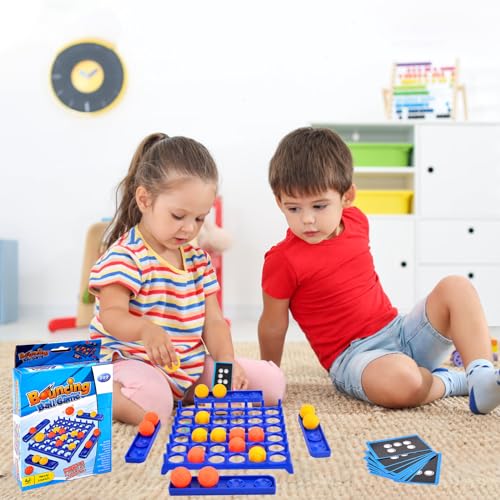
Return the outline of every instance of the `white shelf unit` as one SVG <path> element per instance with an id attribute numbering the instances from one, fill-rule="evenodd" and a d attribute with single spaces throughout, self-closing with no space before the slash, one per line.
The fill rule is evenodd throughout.
<path id="1" fill-rule="evenodd" d="M 385 291 L 401 312 L 407 312 L 417 300 L 427 295 L 442 277 L 452 274 L 459 274 L 469 278 L 478 290 L 490 327 L 500 327 L 500 124 L 488 123 L 474 123 L 431 122 L 403 124 L 313 124 L 333 129 L 349 142 L 404 142 L 413 144 L 412 167 L 355 167 L 354 181 L 359 189 L 412 189 L 414 193 L 413 213 L 406 215 L 370 215 L 370 240 L 376 268 Z"/>

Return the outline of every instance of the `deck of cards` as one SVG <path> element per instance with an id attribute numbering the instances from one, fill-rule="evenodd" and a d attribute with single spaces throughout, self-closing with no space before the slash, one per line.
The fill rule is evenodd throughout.
<path id="1" fill-rule="evenodd" d="M 367 442 L 368 448 L 365 455 L 366 465 L 370 473 L 391 479 L 397 482 L 416 484 L 438 485 L 440 476 L 441 453 L 437 453 L 424 441 L 417 435 L 410 435 L 393 438 Z"/>

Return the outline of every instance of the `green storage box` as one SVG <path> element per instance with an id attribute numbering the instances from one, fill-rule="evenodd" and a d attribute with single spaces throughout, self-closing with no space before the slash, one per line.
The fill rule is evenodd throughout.
<path id="1" fill-rule="evenodd" d="M 402 167 L 411 165 L 411 156 L 413 145 L 408 143 L 347 143 L 350 149 L 353 157 L 354 166 L 387 166 Z"/>

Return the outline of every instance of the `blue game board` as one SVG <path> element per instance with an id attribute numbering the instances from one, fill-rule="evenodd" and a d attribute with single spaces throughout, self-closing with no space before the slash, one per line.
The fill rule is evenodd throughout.
<path id="1" fill-rule="evenodd" d="M 161 472 L 164 474 L 178 466 L 184 466 L 191 469 L 199 469 L 207 465 L 222 469 L 284 469 L 293 474 L 293 467 L 290 452 L 281 400 L 277 406 L 264 407 L 262 391 L 228 391 L 225 398 L 216 398 L 210 395 L 206 398 L 195 398 L 194 407 L 185 407 L 180 403 L 174 418 Z M 246 439 L 246 450 L 242 452 L 229 452 L 228 437 L 225 442 L 212 442 L 209 437 L 205 443 L 194 442 L 191 437 L 193 428 L 206 428 L 209 436 L 212 429 L 216 427 L 225 428 L 227 437 L 232 427 L 244 427 L 246 436 L 250 427 L 261 427 L 264 431 L 264 442 L 250 442 Z M 205 450 L 205 459 L 200 463 L 192 463 L 187 461 L 187 452 L 194 446 L 203 446 Z M 262 446 L 266 451 L 266 460 L 262 462 L 251 462 L 248 457 L 249 448 L 255 445 Z M 210 422 L 205 425 L 195 424 L 195 414 L 202 409 L 210 413 Z"/>

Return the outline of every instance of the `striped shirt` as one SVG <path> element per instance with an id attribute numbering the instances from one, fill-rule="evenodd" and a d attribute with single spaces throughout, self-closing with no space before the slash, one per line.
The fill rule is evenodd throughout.
<path id="1" fill-rule="evenodd" d="M 182 399 L 183 395 L 200 376 L 203 370 L 205 355 L 205 348 L 201 338 L 205 319 L 205 297 L 218 291 L 219 285 L 209 255 L 203 250 L 186 243 L 180 248 L 182 256 L 184 270 L 177 269 L 156 253 L 145 241 L 136 226 L 125 234 L 103 254 L 92 268 L 89 283 L 89 291 L 96 296 L 96 314 L 90 325 L 90 334 L 92 339 L 101 339 L 104 360 L 111 360 L 119 356 L 126 359 L 138 359 L 151 364 L 141 341 L 125 342 L 109 334 L 102 325 L 99 314 L 99 291 L 102 287 L 113 284 L 121 285 L 130 291 L 129 313 L 133 315 L 146 318 L 163 328 L 170 338 L 180 360 L 180 368 L 170 375 L 162 367 L 154 365 L 166 376 L 176 399 Z"/>

